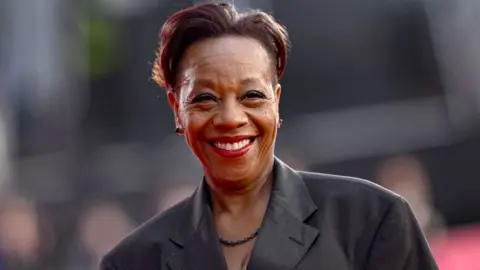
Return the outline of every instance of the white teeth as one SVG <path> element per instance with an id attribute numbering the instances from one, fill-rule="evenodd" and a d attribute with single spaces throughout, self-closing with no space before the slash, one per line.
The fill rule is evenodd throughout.
<path id="1" fill-rule="evenodd" d="M 244 147 L 250 143 L 250 139 L 246 139 L 241 141 L 233 143 L 225 143 L 215 142 L 214 145 L 219 148 L 232 151 L 232 150 L 236 150 L 240 149 Z"/>

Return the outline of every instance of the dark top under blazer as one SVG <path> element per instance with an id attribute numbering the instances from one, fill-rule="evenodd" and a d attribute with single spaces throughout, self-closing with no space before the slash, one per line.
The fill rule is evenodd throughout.
<path id="1" fill-rule="evenodd" d="M 274 166 L 275 181 L 273 191 L 264 220 L 248 265 L 248 270 L 281 270 L 285 269 L 310 270 L 318 269 L 325 270 L 427 270 L 438 269 L 423 235 L 415 219 L 409 206 L 404 199 L 387 190 L 365 180 L 347 177 L 296 171 L 276 158 Z M 227 266 L 215 231 L 208 190 L 204 180 L 193 195 L 175 206 L 154 217 L 125 238 L 105 256 L 100 264 L 100 270 L 226 270 Z"/>

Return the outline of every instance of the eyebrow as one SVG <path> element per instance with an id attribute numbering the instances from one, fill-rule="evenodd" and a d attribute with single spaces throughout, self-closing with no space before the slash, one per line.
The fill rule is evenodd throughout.
<path id="1" fill-rule="evenodd" d="M 195 84 L 197 85 L 201 85 L 210 88 L 215 88 L 216 84 L 215 82 L 209 79 L 206 79 L 200 78 L 195 80 Z M 262 83 L 262 80 L 259 78 L 253 77 L 249 77 L 240 81 L 240 85 L 244 86 L 247 85 L 255 83 Z"/>

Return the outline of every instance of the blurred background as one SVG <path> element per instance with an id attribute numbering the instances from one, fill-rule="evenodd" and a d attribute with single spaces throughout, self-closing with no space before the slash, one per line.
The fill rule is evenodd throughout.
<path id="1" fill-rule="evenodd" d="M 202 178 L 200 167 L 181 137 L 174 135 L 174 121 L 163 91 L 149 79 L 160 28 L 167 16 L 200 0 L 0 0 L 0 270 L 93 270 L 101 256 L 135 226 L 189 195 Z M 410 203 L 443 270 L 480 270 L 480 178 L 480 33 L 477 28 L 480 17 L 480 0 L 306 0 L 284 1 L 262 0 L 234 0 L 239 9 L 259 8 L 272 14 L 288 27 L 293 45 L 286 74 L 282 81 L 281 115 L 284 121 L 277 143 L 277 155 L 294 168 L 367 178 L 404 196 Z"/>

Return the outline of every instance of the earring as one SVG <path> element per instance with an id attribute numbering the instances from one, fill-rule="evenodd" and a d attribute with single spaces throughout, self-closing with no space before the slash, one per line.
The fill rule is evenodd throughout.
<path id="1" fill-rule="evenodd" d="M 182 128 L 177 127 L 175 130 L 175 131 L 178 135 L 182 135 L 184 133 L 184 129 Z"/>
<path id="2" fill-rule="evenodd" d="M 277 128 L 280 128 L 283 122 L 283 119 L 279 119 L 278 123 L 277 124 Z"/>

